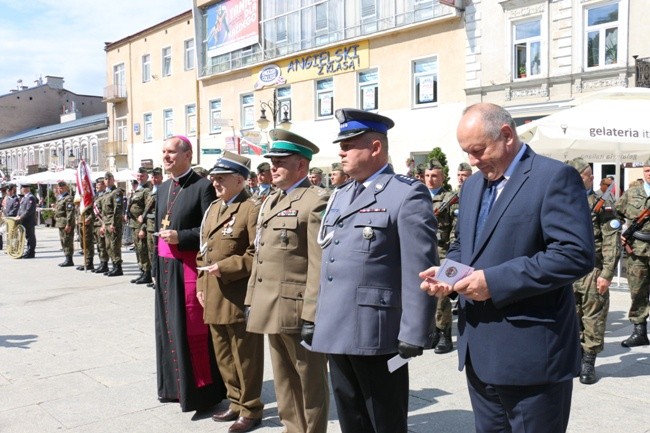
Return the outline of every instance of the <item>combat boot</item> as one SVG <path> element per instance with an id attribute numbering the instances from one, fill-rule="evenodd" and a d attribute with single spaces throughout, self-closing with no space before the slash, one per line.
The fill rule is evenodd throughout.
<path id="1" fill-rule="evenodd" d="M 581 370 L 579 379 L 580 383 L 589 385 L 593 384 L 597 381 L 595 369 L 595 364 L 596 354 L 584 352 L 582 357 Z"/>
<path id="2" fill-rule="evenodd" d="M 142 269 L 141 272 L 139 276 L 131 280 L 130 279 L 130 283 L 138 284 L 136 283 L 144 276 L 144 272 Z"/>
<path id="3" fill-rule="evenodd" d="M 123 275 L 122 266 L 122 262 L 120 261 L 115 263 L 114 262 L 112 270 L 106 274 L 106 275 L 110 277 L 115 276 L 121 276 Z"/>
<path id="4" fill-rule="evenodd" d="M 151 271 L 144 271 L 142 276 L 134 283 L 136 284 L 148 284 L 152 282 Z"/>
<path id="5" fill-rule="evenodd" d="M 85 265 L 80 265 L 76 267 L 77 270 L 82 271 L 87 270 L 93 272 L 94 272 L 94 266 L 93 261 L 90 261 L 89 263 L 84 266 Z"/>
<path id="6" fill-rule="evenodd" d="M 102 274 L 108 272 L 109 270 L 108 266 L 108 262 L 102 261 L 101 261 L 99 267 L 94 269 L 92 272 L 94 273 L 98 273 Z"/>
<path id="7" fill-rule="evenodd" d="M 627 347 L 632 347 L 650 345 L 650 342 L 647 335 L 647 323 L 643 323 L 634 325 L 634 330 L 630 337 L 629 337 L 621 343 L 622 346 Z"/>
<path id="8" fill-rule="evenodd" d="M 453 344 L 451 334 L 451 324 L 446 329 L 442 330 L 438 330 L 440 337 L 438 343 L 434 349 L 434 353 L 438 354 L 442 354 L 450 352 L 453 348 Z"/>
<path id="9" fill-rule="evenodd" d="M 74 266 L 72 255 L 66 255 L 65 258 L 64 262 L 61 263 L 57 266 L 64 267 L 69 267 Z"/>

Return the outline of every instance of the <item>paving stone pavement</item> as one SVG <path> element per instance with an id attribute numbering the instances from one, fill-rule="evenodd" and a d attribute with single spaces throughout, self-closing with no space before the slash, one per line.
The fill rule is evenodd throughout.
<path id="1" fill-rule="evenodd" d="M 38 242 L 35 260 L 15 260 L 0 251 L 0 433 L 98 432 L 173 433 L 182 432 L 227 432 L 230 423 L 215 423 L 210 418 L 211 413 L 182 413 L 177 404 L 160 404 L 156 397 L 153 289 L 128 283 L 138 273 L 134 253 L 124 248 L 125 276 L 110 278 L 56 266 L 63 259 L 56 230 L 40 226 L 36 231 Z M 587 387 L 575 380 L 569 433 L 625 432 L 630 433 L 650 433 L 650 347 L 627 349 L 619 345 L 631 332 L 632 327 L 626 318 L 630 295 L 623 279 L 611 289 L 611 304 L 605 350 L 597 359 L 598 383 Z M 428 351 L 410 363 L 411 387 L 410 395 L 409 432 L 469 433 L 473 431 L 473 418 L 463 373 L 458 371 L 456 351 L 441 356 Z M 263 395 L 265 406 L 263 422 L 258 432 L 281 432 L 267 349 Z M 328 432 L 340 432 L 333 400 Z M 214 411 L 228 407 L 225 401 L 215 407 Z M 75 262 L 82 263 L 81 256 L 74 255 Z"/>

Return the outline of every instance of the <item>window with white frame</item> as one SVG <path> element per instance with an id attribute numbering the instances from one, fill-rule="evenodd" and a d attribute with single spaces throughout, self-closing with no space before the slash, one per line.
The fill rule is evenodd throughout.
<path id="1" fill-rule="evenodd" d="M 123 118 L 121 119 L 117 119 L 116 122 L 116 137 L 118 142 L 121 143 L 125 143 L 127 140 L 127 120 Z"/>
<path id="2" fill-rule="evenodd" d="M 149 54 L 146 54 L 142 56 L 142 82 L 149 82 L 151 79 L 151 58 Z"/>
<path id="3" fill-rule="evenodd" d="M 378 110 L 378 89 L 379 85 L 378 80 L 378 69 L 371 69 L 373 70 L 363 71 L 358 73 L 359 98 L 360 108 L 367 111 L 370 110 Z"/>
<path id="4" fill-rule="evenodd" d="M 322 118 L 331 117 L 333 114 L 334 99 L 333 90 L 334 89 L 333 78 L 326 78 L 328 79 L 316 80 L 316 118 Z"/>
<path id="5" fill-rule="evenodd" d="M 151 142 L 153 139 L 153 126 L 152 113 L 145 113 L 143 116 L 143 141 L 146 142 Z"/>
<path id="6" fill-rule="evenodd" d="M 607 3 L 585 8 L 585 67 L 590 68 L 599 67 L 618 63 L 619 33 L 619 2 Z"/>
<path id="7" fill-rule="evenodd" d="M 279 124 L 283 122 L 291 120 L 291 89 L 290 85 L 285 87 L 281 87 L 277 89 L 278 110 L 276 114 L 276 123 Z"/>
<path id="8" fill-rule="evenodd" d="M 98 155 L 98 143 L 94 141 L 91 145 L 91 165 L 98 165 L 99 156 Z"/>
<path id="9" fill-rule="evenodd" d="M 525 78 L 541 74 L 541 19 L 537 18 L 536 19 L 519 22 L 513 24 L 513 77 L 518 78 Z"/>
<path id="10" fill-rule="evenodd" d="M 38 158 L 38 164 L 42 166 L 45 165 L 45 153 L 43 148 L 39 149 Z"/>
<path id="11" fill-rule="evenodd" d="M 164 133 L 164 138 L 168 138 L 174 135 L 174 126 L 173 113 L 173 109 L 163 109 L 164 128 L 163 135 Z"/>
<path id="12" fill-rule="evenodd" d="M 241 121 L 242 129 L 250 129 L 254 127 L 255 123 L 255 118 L 254 95 L 251 93 L 247 94 L 241 95 Z"/>
<path id="13" fill-rule="evenodd" d="M 194 69 L 195 57 L 195 43 L 193 38 L 188 40 L 184 41 L 184 50 L 185 54 L 184 65 L 185 70 L 190 70 Z"/>
<path id="14" fill-rule="evenodd" d="M 437 56 L 428 58 L 416 60 L 412 62 L 413 84 L 413 106 L 419 106 L 437 102 L 437 75 L 438 71 Z"/>
<path id="15" fill-rule="evenodd" d="M 114 79 L 113 83 L 115 87 L 116 95 L 119 96 L 126 96 L 126 73 L 125 64 L 121 63 L 113 67 L 113 79 Z"/>
<path id="16" fill-rule="evenodd" d="M 196 134 L 196 129 L 197 125 L 196 118 L 196 104 L 190 104 L 185 106 L 186 128 L 186 134 L 191 136 Z"/>
<path id="17" fill-rule="evenodd" d="M 162 75 L 163 77 L 170 76 L 171 74 L 172 64 L 171 51 L 171 47 L 166 47 L 162 49 Z"/>
<path id="18" fill-rule="evenodd" d="M 210 133 L 221 133 L 221 99 L 216 99 L 209 102 L 210 106 L 209 105 L 210 113 Z"/>

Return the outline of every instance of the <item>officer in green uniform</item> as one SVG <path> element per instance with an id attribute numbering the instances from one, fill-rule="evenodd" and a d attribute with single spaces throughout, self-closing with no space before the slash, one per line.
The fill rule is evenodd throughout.
<path id="1" fill-rule="evenodd" d="M 473 173 L 472 167 L 468 163 L 464 162 L 459 164 L 457 171 L 458 190 L 453 191 L 458 194 L 458 200 L 453 200 L 450 206 L 450 212 L 452 220 L 452 225 L 450 233 L 450 239 L 449 244 L 451 244 L 455 239 L 456 224 L 457 224 L 459 212 L 459 202 L 462 186 L 467 178 L 469 178 Z"/>
<path id="2" fill-rule="evenodd" d="M 75 213 L 77 217 L 77 222 L 80 229 L 80 241 L 81 247 L 84 257 L 84 265 L 77 266 L 76 269 L 81 271 L 86 270 L 94 271 L 94 245 L 93 241 L 94 235 L 94 222 L 95 218 L 92 205 L 85 207 L 82 214 L 80 214 L 80 199 L 78 195 L 74 200 L 75 204 Z"/>
<path id="3" fill-rule="evenodd" d="M 650 311 L 649 291 L 650 287 L 650 221 L 646 221 L 635 233 L 624 240 L 627 254 L 627 276 L 631 297 L 631 305 L 628 315 L 629 319 L 634 325 L 634 330 L 630 337 L 620 343 L 625 347 L 645 346 L 650 344 L 647 334 L 647 321 Z M 643 184 L 627 189 L 617 202 L 615 207 L 619 217 L 627 219 L 629 223 L 635 222 L 641 213 L 650 208 L 650 158 L 644 162 L 643 173 Z"/>
<path id="4" fill-rule="evenodd" d="M 446 257 L 446 253 L 449 247 L 452 227 L 452 215 L 449 206 L 449 202 L 455 194 L 444 189 L 444 171 L 442 166 L 439 161 L 432 159 L 427 164 L 424 171 L 424 182 L 430 192 L 432 198 L 434 213 L 438 221 L 438 228 L 437 232 L 438 244 L 438 254 L 441 261 Z M 439 354 L 449 353 L 453 348 L 451 332 L 452 326 L 452 311 L 450 297 L 445 297 L 439 299 L 436 307 L 435 324 L 435 330 L 433 336 L 433 343 L 434 353 Z"/>
<path id="5" fill-rule="evenodd" d="M 96 194 L 94 199 L 93 210 L 95 215 L 94 222 L 94 240 L 97 247 L 97 251 L 100 262 L 99 266 L 93 270 L 93 273 L 98 273 L 103 274 L 109 272 L 108 263 L 109 258 L 105 240 L 105 236 L 100 232 L 103 225 L 103 220 L 101 212 L 101 201 L 106 190 L 106 186 L 104 177 L 99 177 L 96 181 Z"/>
<path id="6" fill-rule="evenodd" d="M 129 201 L 127 211 L 128 223 L 132 230 L 135 247 L 136 257 L 141 273 L 139 277 L 131 280 L 131 283 L 138 284 L 148 284 L 152 282 L 151 273 L 151 263 L 148 251 L 148 246 L 146 236 L 146 223 L 143 216 L 146 209 L 146 202 L 151 192 L 151 188 L 148 179 L 148 175 L 147 171 L 144 167 L 140 167 L 136 175 L 136 179 L 138 183 L 137 187 L 133 192 Z"/>
<path id="7" fill-rule="evenodd" d="M 64 262 L 59 264 L 60 267 L 67 267 L 74 266 L 72 257 L 74 252 L 74 242 L 75 212 L 73 198 L 69 192 L 69 187 L 65 181 L 59 181 L 57 185 L 58 189 L 58 197 L 55 206 L 55 216 L 56 226 L 59 230 L 60 241 L 64 252 L 65 258 Z"/>
<path id="8" fill-rule="evenodd" d="M 104 235 L 109 256 L 112 262 L 112 269 L 105 275 L 110 276 L 123 276 L 121 250 L 123 221 L 124 191 L 115 185 L 115 179 L 111 172 L 105 172 L 106 190 L 101 200 L 102 227 L 100 233 Z"/>
<path id="9" fill-rule="evenodd" d="M 145 209 L 143 214 L 138 218 L 139 222 L 144 223 L 146 227 L 146 231 L 147 249 L 150 263 L 154 263 L 154 258 L 153 258 L 155 243 L 158 238 L 154 237 L 155 227 L 156 203 L 158 186 L 163 182 L 162 168 L 157 167 L 152 170 L 152 188 L 150 193 L 145 200 Z M 151 281 L 146 285 L 149 287 L 154 287 L 153 282 Z"/>
<path id="10" fill-rule="evenodd" d="M 575 282 L 573 286 L 581 332 L 581 344 L 583 352 L 579 381 L 584 384 L 592 384 L 596 382 L 595 363 L 596 356 L 604 349 L 604 339 L 607 315 L 609 310 L 609 287 L 615 273 L 620 251 L 620 244 L 619 240 L 621 223 L 615 216 L 613 195 L 608 193 L 598 196 L 593 192 L 593 175 L 592 170 L 588 163 L 580 157 L 567 162 L 580 173 L 586 189 L 589 205 L 592 210 L 592 220 L 595 244 L 595 266 L 593 271 Z"/>

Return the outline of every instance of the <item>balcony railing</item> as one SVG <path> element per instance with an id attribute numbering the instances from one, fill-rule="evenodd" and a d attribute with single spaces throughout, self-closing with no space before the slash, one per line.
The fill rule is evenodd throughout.
<path id="1" fill-rule="evenodd" d="M 104 95 L 103 102 L 116 103 L 122 102 L 127 99 L 127 95 L 126 86 L 113 84 L 105 87 L 104 90 Z"/>
<path id="2" fill-rule="evenodd" d="M 125 155 L 128 153 L 128 147 L 126 141 L 113 141 L 111 142 L 107 142 L 105 146 L 105 151 L 108 156 Z"/>

